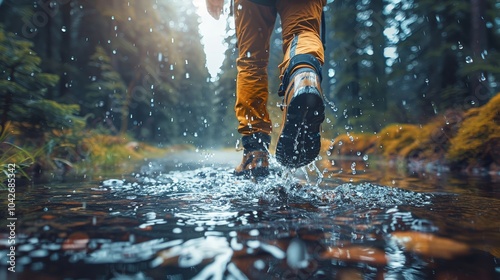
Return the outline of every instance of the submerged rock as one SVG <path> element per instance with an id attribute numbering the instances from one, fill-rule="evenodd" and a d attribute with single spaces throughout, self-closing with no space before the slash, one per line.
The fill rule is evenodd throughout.
<path id="1" fill-rule="evenodd" d="M 467 254 L 470 250 L 469 246 L 461 242 L 427 233 L 415 232 L 393 232 L 390 237 L 406 251 L 413 252 L 428 257 L 447 259 L 452 259 L 455 257 Z"/>

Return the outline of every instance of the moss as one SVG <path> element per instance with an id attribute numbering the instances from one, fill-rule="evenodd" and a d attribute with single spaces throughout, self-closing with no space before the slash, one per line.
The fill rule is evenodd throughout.
<path id="1" fill-rule="evenodd" d="M 413 144 L 417 141 L 417 137 L 421 130 L 418 126 L 410 124 L 394 124 L 386 127 L 380 132 L 377 142 L 377 146 L 380 147 L 381 151 L 384 156 L 391 157 L 399 157 L 404 149 L 405 151 L 407 147 Z"/>
<path id="2" fill-rule="evenodd" d="M 494 161 L 498 163 L 499 160 L 497 155 L 500 143 L 500 94 L 496 94 L 488 103 L 481 107 L 472 109 L 466 112 L 464 120 L 456 136 L 451 139 L 449 149 L 446 155 L 450 162 L 454 164 L 466 164 L 470 165 L 481 164 L 488 164 Z"/>
<path id="3" fill-rule="evenodd" d="M 450 110 L 443 115 L 437 116 L 425 125 L 401 124 L 395 124 L 385 127 L 379 134 L 377 145 L 383 156 L 404 159 L 413 159 L 427 161 L 443 160 L 447 150 L 450 145 L 450 139 L 455 136 L 463 118 L 463 114 L 460 111 Z"/>
<path id="4" fill-rule="evenodd" d="M 429 161 L 441 160 L 444 159 L 446 152 L 450 145 L 450 139 L 455 136 L 463 118 L 463 114 L 460 111 L 450 110 L 443 115 L 437 116 L 428 123 L 420 127 L 419 128 L 412 143 L 405 147 L 399 152 L 399 156 L 405 158 L 410 158 Z"/>

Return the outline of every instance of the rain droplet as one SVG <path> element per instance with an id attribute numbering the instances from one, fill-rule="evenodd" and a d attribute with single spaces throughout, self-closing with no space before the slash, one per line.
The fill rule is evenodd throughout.
<path id="1" fill-rule="evenodd" d="M 484 58 L 488 55 L 488 51 L 487 50 L 483 50 L 485 51 L 481 52 L 481 55 L 482 59 L 486 59 Z"/>
<path id="2" fill-rule="evenodd" d="M 262 270 L 264 269 L 266 265 L 264 261 L 262 260 L 256 260 L 254 263 L 254 267 L 258 270 Z"/>
<path id="3" fill-rule="evenodd" d="M 467 56 L 465 60 L 467 64 L 468 63 L 472 63 L 473 61 L 472 57 L 471 56 Z"/>
<path id="4" fill-rule="evenodd" d="M 486 77 L 485 77 L 484 73 L 481 73 L 480 78 L 481 81 L 486 81 Z"/>

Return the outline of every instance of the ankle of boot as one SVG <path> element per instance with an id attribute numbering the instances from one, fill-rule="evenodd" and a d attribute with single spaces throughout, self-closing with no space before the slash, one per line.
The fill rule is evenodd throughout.
<path id="1" fill-rule="evenodd" d="M 246 151 L 266 151 L 268 150 L 271 138 L 270 135 L 263 133 L 259 132 L 250 135 L 246 135 L 242 137 L 242 143 L 245 150 Z"/>
<path id="2" fill-rule="evenodd" d="M 313 68 L 308 65 L 298 65 L 292 72 L 290 80 L 293 80 L 295 76 L 301 73 L 305 73 L 307 72 L 315 75 L 318 76 L 314 68 Z"/>
<path id="3" fill-rule="evenodd" d="M 292 76 L 293 72 L 300 68 L 309 67 L 318 75 L 320 82 L 322 79 L 322 65 L 319 60 L 315 57 L 309 54 L 299 54 L 292 57 L 289 62 L 287 69 L 283 72 L 282 82 L 278 91 L 278 96 L 284 96 L 286 87 L 287 89 Z"/>

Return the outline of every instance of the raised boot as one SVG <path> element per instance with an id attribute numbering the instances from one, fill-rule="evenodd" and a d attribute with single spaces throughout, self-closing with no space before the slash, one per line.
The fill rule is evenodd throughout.
<path id="1" fill-rule="evenodd" d="M 283 112 L 283 123 L 281 132 L 277 143 L 276 154 L 276 158 L 279 163 L 285 167 L 296 168 L 306 165 L 315 160 L 319 153 L 321 145 L 321 138 L 320 134 L 321 124 L 325 117 L 325 107 L 321 90 L 321 78 L 315 69 L 305 65 L 297 65 L 291 74 L 285 85 Z"/>

